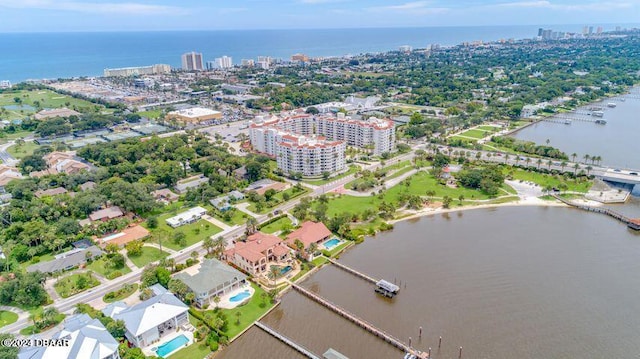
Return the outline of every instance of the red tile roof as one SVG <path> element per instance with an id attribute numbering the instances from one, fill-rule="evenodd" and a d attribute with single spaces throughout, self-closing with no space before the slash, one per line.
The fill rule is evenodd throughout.
<path id="1" fill-rule="evenodd" d="M 290 246 L 294 246 L 295 240 L 298 239 L 304 244 L 306 249 L 312 243 L 318 243 L 327 238 L 331 236 L 331 231 L 321 222 L 314 222 L 309 221 L 302 223 L 300 228 L 290 233 L 287 237 L 287 242 Z"/>
<path id="2" fill-rule="evenodd" d="M 266 257 L 266 253 L 268 249 L 273 248 L 275 254 L 275 249 L 282 243 L 282 239 L 274 235 L 258 232 L 248 237 L 247 238 L 246 242 L 237 242 L 232 250 L 228 251 L 230 255 L 237 254 L 251 262 L 256 262 Z"/>

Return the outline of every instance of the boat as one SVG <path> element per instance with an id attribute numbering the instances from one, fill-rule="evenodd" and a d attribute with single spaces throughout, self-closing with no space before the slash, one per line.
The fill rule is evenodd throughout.
<path id="1" fill-rule="evenodd" d="M 599 106 L 591 106 L 589 109 L 593 111 L 602 111 L 603 109 L 603 107 Z"/>
<path id="2" fill-rule="evenodd" d="M 607 121 L 603 119 L 600 119 L 595 121 L 596 124 L 604 125 L 608 122 Z"/>
<path id="3" fill-rule="evenodd" d="M 564 123 L 565 125 L 569 125 L 573 122 L 569 119 L 565 119 Z"/>
<path id="4" fill-rule="evenodd" d="M 600 111 L 593 111 L 591 115 L 595 117 L 602 117 L 604 116 L 604 112 Z"/>
<path id="5" fill-rule="evenodd" d="M 611 108 L 615 108 L 617 105 L 617 104 L 613 102 L 610 102 L 606 105 Z"/>

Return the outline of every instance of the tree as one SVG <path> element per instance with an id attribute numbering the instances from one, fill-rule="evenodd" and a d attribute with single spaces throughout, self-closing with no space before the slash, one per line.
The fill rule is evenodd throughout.
<path id="1" fill-rule="evenodd" d="M 114 243 L 108 243 L 105 247 L 105 251 L 108 253 L 117 253 L 120 249 L 118 245 Z"/>
<path id="2" fill-rule="evenodd" d="M 203 248 L 207 251 L 207 255 L 210 255 L 214 247 L 214 243 L 213 239 L 209 236 L 203 240 L 203 245 L 202 243 Z"/>
<path id="3" fill-rule="evenodd" d="M 571 154 L 572 160 L 572 162 L 575 162 L 577 156 L 577 152 L 576 154 L 575 152 Z"/>
<path id="4" fill-rule="evenodd" d="M 15 347 L 4 345 L 0 346 L 0 358 L 6 359 L 13 358 L 17 358 L 20 348 L 16 346 L 17 347 Z M 9 341 L 15 339 L 15 335 L 8 333 L 0 333 L 0 342 L 4 342 Z"/>
<path id="5" fill-rule="evenodd" d="M 136 257 L 141 255 L 142 253 L 143 242 L 138 240 L 134 241 L 132 241 L 126 244 L 125 247 L 128 256 L 132 256 Z"/>
<path id="6" fill-rule="evenodd" d="M 254 234 L 257 230 L 258 221 L 257 223 L 257 221 L 254 217 L 250 216 L 249 217 L 246 222 L 246 226 L 245 233 L 247 236 Z"/>
<path id="7" fill-rule="evenodd" d="M 125 259 L 123 255 L 119 253 L 115 252 L 116 253 L 111 253 L 107 254 L 106 258 L 108 259 L 108 264 L 110 268 L 117 269 L 124 268 L 125 264 Z"/>
<path id="8" fill-rule="evenodd" d="M 460 206 L 461 205 L 462 205 L 465 198 L 464 195 L 461 194 L 458 198 Z"/>
<path id="9" fill-rule="evenodd" d="M 236 320 L 236 325 L 239 325 L 240 323 L 240 319 L 242 315 L 242 312 L 241 311 L 237 311 L 235 312 Z"/>
<path id="10" fill-rule="evenodd" d="M 213 244 L 214 256 L 219 259 L 222 255 L 224 252 L 226 248 L 226 242 L 224 238 L 225 237 L 219 236 L 213 242 Z"/>
<path id="11" fill-rule="evenodd" d="M 444 196 L 443 199 L 443 207 L 447 209 L 450 208 L 450 203 L 451 205 L 452 199 L 448 196 Z"/>
<path id="12" fill-rule="evenodd" d="M 578 174 L 577 173 L 577 171 L 580 167 L 581 166 L 577 163 L 575 163 L 573 167 L 574 167 L 574 175 Z"/>
<path id="13" fill-rule="evenodd" d="M 158 226 L 158 219 L 156 216 L 152 216 L 147 219 L 147 226 L 151 229 L 157 228 Z"/>
<path id="14" fill-rule="evenodd" d="M 213 300 L 215 304 L 215 306 L 217 309 L 219 304 L 221 300 L 221 299 L 218 295 L 214 296 Z"/>
<path id="15" fill-rule="evenodd" d="M 126 328 L 125 324 L 123 320 L 110 320 L 106 326 L 106 328 L 113 337 L 117 340 L 122 340 L 124 337 L 126 332 Z"/>
<path id="16" fill-rule="evenodd" d="M 322 175 L 323 180 L 325 180 L 329 179 L 329 178 L 331 174 L 332 173 L 328 171 L 324 171 L 323 170 Z"/>

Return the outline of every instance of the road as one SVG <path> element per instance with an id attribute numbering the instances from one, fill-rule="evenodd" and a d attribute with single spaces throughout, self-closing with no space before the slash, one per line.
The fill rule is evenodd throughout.
<path id="1" fill-rule="evenodd" d="M 18 162 L 18 160 L 12 157 L 7 151 L 7 149 L 15 144 L 15 141 L 10 141 L 8 142 L 0 145 L 0 160 L 4 163 L 8 165 L 13 165 Z"/>
<path id="2" fill-rule="evenodd" d="M 70 311 L 79 303 L 86 303 L 102 297 L 107 293 L 116 289 L 128 283 L 134 283 L 140 280 L 142 269 L 137 269 L 129 273 L 90 290 L 56 302 L 51 305 L 62 312 Z M 494 152 L 441 147 L 438 150 L 461 151 L 470 152 L 469 160 L 476 160 L 476 154 L 480 153 L 481 160 L 499 163 L 505 163 L 513 165 L 526 163 L 526 157 L 521 156 L 516 161 L 516 155 L 511 155 L 507 157 L 503 154 L 499 155 Z M 332 191 L 355 179 L 355 173 L 320 186 L 316 186 L 308 196 L 315 197 Z M 194 250 L 204 254 L 201 241 L 176 253 L 168 256 L 178 262 L 186 261 Z M 385 161 L 385 165 L 378 163 L 363 166 L 363 169 L 373 170 L 400 162 L 410 160 L 416 156 L 413 151 Z M 218 235 L 224 237 L 228 244 L 232 240 L 237 239 L 245 233 L 245 225 L 231 228 Z M 2 332 L 17 332 L 31 323 L 25 317 L 12 324 L 2 328 Z M 305 197 L 301 197 L 279 206 L 273 209 L 283 212 L 291 209 Z M 552 161 L 551 169 L 572 171 L 574 162 L 568 162 L 564 168 L 560 165 L 561 161 Z M 607 168 L 592 165 L 591 174 L 599 174 L 607 170 Z M 258 224 L 270 219 L 266 213 L 257 217 Z M 423 144 L 412 147 L 414 150 L 421 149 L 428 151 L 434 150 Z M 529 165 L 537 166 L 537 158 L 530 158 Z M 540 167 L 549 168 L 546 160 Z M 580 168 L 585 168 L 586 164 L 580 164 Z"/>

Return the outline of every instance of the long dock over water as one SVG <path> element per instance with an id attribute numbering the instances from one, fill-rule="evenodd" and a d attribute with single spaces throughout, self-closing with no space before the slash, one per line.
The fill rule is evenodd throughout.
<path id="1" fill-rule="evenodd" d="M 328 261 L 339 268 L 340 268 L 360 278 L 375 284 L 378 282 L 378 279 L 373 278 L 365 274 L 347 266 L 338 262 L 333 259 L 329 258 L 327 258 Z"/>
<path id="2" fill-rule="evenodd" d="M 567 199 L 563 198 L 556 194 L 551 194 L 551 196 L 560 201 L 572 207 L 583 210 L 591 212 L 603 214 L 611 217 L 625 224 L 630 228 L 636 230 L 640 230 L 640 218 L 634 219 L 627 217 L 617 212 L 607 208 L 596 207 L 578 204 L 571 201 Z"/>
<path id="3" fill-rule="evenodd" d="M 292 288 L 309 298 L 334 312 L 372 334 L 382 339 L 391 345 L 406 353 L 411 353 L 421 359 L 428 359 L 428 353 L 417 351 L 394 336 L 378 328 L 372 324 L 358 317 L 344 309 L 314 293 L 294 283 L 291 283 Z"/>
<path id="4" fill-rule="evenodd" d="M 289 338 L 281 334 L 273 329 L 262 323 L 257 320 L 254 324 L 259 328 L 263 330 L 274 337 L 297 351 L 301 354 L 305 356 L 310 359 L 321 359 L 321 358 L 309 350 L 298 344 Z"/>

